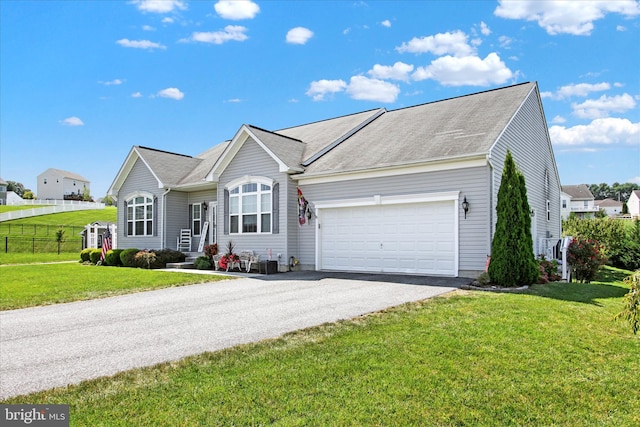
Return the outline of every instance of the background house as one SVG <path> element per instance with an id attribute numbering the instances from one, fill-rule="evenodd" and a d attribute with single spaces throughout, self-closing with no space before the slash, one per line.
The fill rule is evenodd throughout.
<path id="1" fill-rule="evenodd" d="M 79 175 L 71 172 L 50 168 L 37 176 L 37 198 L 44 200 L 63 200 L 67 199 L 74 200 L 81 200 L 85 188 L 90 194 L 90 181 Z"/>
<path id="2" fill-rule="evenodd" d="M 7 203 L 7 189 L 8 183 L 5 181 L 0 177 L 0 205 L 6 205 Z"/>
<path id="3" fill-rule="evenodd" d="M 594 203 L 595 207 L 599 210 L 601 209 L 610 217 L 617 216 L 622 214 L 622 209 L 623 203 L 609 198 L 602 200 L 595 200 Z"/>
<path id="4" fill-rule="evenodd" d="M 222 252 L 230 240 L 238 252 L 250 249 L 265 259 L 277 260 L 282 271 L 295 259 L 301 269 L 459 276 L 473 277 L 484 271 L 495 228 L 497 198 L 506 153 L 509 149 L 526 181 L 535 254 L 553 255 L 561 234 L 560 205 L 560 183 L 536 82 L 523 84 L 390 111 L 381 108 L 273 131 L 243 124 L 232 139 L 194 157 L 138 146 L 133 146 L 108 191 L 118 199 L 118 240 L 120 248 L 177 248 L 178 238 L 184 229 L 194 238 L 190 249 L 195 252 L 200 244 L 217 242 Z"/>
<path id="5" fill-rule="evenodd" d="M 561 204 L 561 211 L 562 219 L 567 219 L 572 212 L 579 218 L 593 218 L 599 209 L 595 204 L 595 199 L 587 185 L 583 184 L 578 185 L 562 185 Z"/>

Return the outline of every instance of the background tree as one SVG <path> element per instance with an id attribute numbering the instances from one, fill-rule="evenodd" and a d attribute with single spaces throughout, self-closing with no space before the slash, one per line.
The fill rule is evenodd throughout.
<path id="1" fill-rule="evenodd" d="M 22 194 L 22 198 L 25 199 L 34 199 L 36 198 L 34 193 L 30 190 L 27 190 Z"/>
<path id="2" fill-rule="evenodd" d="M 606 183 L 594 184 L 589 184 L 588 186 L 595 199 L 600 200 L 608 198 L 625 202 L 627 201 L 633 190 L 640 190 L 640 185 L 632 183 L 620 183 L 616 182 L 611 185 Z"/>
<path id="3" fill-rule="evenodd" d="M 61 245 L 64 241 L 64 237 L 65 231 L 62 227 L 59 227 L 56 232 L 55 237 L 56 235 L 56 239 L 58 250 L 58 255 L 60 254 L 61 246 Z"/>
<path id="4" fill-rule="evenodd" d="M 115 202 L 112 196 L 108 195 L 106 195 L 102 200 L 103 203 L 107 206 L 114 206 L 115 204 Z"/>
<path id="5" fill-rule="evenodd" d="M 24 185 L 21 183 L 14 181 L 9 180 L 8 182 L 7 180 L 7 191 L 12 191 L 17 194 L 17 195 L 22 197 L 22 196 L 25 191 Z"/>
<path id="6" fill-rule="evenodd" d="M 537 281 L 539 272 L 533 251 L 531 228 L 530 207 L 528 203 L 524 176 L 517 169 L 510 151 L 508 151 L 505 160 L 501 183 L 498 194 L 496 231 L 492 243 L 491 260 L 488 270 L 491 281 L 500 286 L 520 286 L 533 284 Z"/>
<path id="7" fill-rule="evenodd" d="M 89 189 L 85 186 L 83 187 L 82 196 L 82 200 L 92 202 L 93 200 L 93 198 L 91 197 Z"/>

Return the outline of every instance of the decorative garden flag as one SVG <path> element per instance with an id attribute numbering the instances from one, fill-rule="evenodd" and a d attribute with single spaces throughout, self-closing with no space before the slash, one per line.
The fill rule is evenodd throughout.
<path id="1" fill-rule="evenodd" d="M 299 187 L 297 188 L 298 196 L 298 211 L 299 223 L 302 227 L 306 222 L 306 214 L 308 207 L 308 203 L 307 201 L 304 197 Z"/>

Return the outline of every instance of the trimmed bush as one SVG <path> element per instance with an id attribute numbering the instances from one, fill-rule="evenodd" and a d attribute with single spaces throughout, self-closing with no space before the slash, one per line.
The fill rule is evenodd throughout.
<path id="1" fill-rule="evenodd" d="M 123 250 L 121 249 L 112 249 L 107 252 L 105 256 L 104 264 L 110 266 L 121 266 L 122 264 L 120 257 L 120 255 Z"/>
<path id="2" fill-rule="evenodd" d="M 165 268 L 167 263 L 171 263 L 184 262 L 186 257 L 183 253 L 176 250 L 168 249 L 159 250 L 155 251 L 156 260 L 151 264 L 151 268 L 157 269 L 158 268 Z"/>
<path id="3" fill-rule="evenodd" d="M 195 268 L 201 270 L 208 270 L 212 269 L 213 265 L 212 261 L 211 260 L 208 256 L 200 256 L 195 260 L 194 264 Z"/>
<path id="4" fill-rule="evenodd" d="M 148 250 L 143 250 L 136 253 L 134 257 L 136 265 L 142 268 L 151 269 L 153 264 L 156 260 L 156 256 L 155 252 Z"/>
<path id="5" fill-rule="evenodd" d="M 559 263 L 555 260 L 546 260 L 545 256 L 541 256 L 538 260 L 539 272 L 539 278 L 537 283 L 542 284 L 559 281 L 561 279 L 561 275 L 558 274 L 558 269 Z"/>
<path id="6" fill-rule="evenodd" d="M 97 264 L 100 259 L 102 252 L 102 250 L 100 249 L 91 249 L 90 254 L 90 260 L 92 264 Z"/>
<path id="7" fill-rule="evenodd" d="M 124 267 L 138 267 L 138 264 L 136 263 L 135 256 L 140 250 L 136 248 L 132 248 L 128 249 L 124 249 L 121 253 L 120 256 L 121 262 Z"/>
<path id="8" fill-rule="evenodd" d="M 92 250 L 91 248 L 86 248 L 81 251 L 80 256 L 81 262 L 90 262 L 90 254 Z"/>
<path id="9" fill-rule="evenodd" d="M 630 291 L 624 296 L 624 308 L 622 312 L 618 313 L 615 317 L 615 319 L 626 319 L 629 323 L 634 334 L 636 334 L 640 329 L 640 272 L 637 272 L 632 275 L 627 277 L 624 282 L 630 286 Z"/>

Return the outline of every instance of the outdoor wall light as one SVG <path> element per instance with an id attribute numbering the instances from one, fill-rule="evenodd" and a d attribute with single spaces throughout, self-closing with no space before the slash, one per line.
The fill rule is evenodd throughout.
<path id="1" fill-rule="evenodd" d="M 306 216 L 308 220 L 311 220 L 312 216 L 312 214 L 311 209 L 307 209 Z"/>
<path id="2" fill-rule="evenodd" d="M 207 212 L 208 206 L 206 202 L 202 202 L 202 208 L 205 212 L 206 210 Z"/>
<path id="3" fill-rule="evenodd" d="M 465 196 L 463 201 L 462 203 L 462 207 L 464 211 L 464 215 L 465 219 L 466 219 L 468 211 L 469 211 L 469 207 L 470 205 Z"/>

